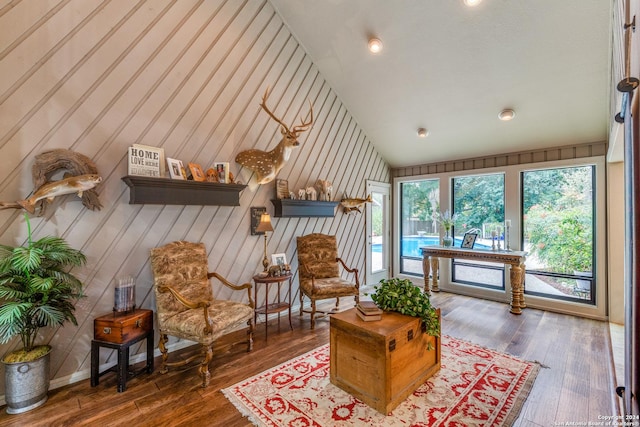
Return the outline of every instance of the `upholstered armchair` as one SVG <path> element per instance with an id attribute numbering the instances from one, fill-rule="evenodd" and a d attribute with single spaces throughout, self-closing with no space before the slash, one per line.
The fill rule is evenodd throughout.
<path id="1" fill-rule="evenodd" d="M 335 312 L 339 306 L 340 297 L 354 296 L 356 304 L 359 300 L 359 286 L 358 269 L 347 267 L 343 260 L 338 255 L 336 237 L 318 233 L 308 235 L 297 238 L 297 247 L 299 267 L 300 299 L 300 315 L 306 312 L 311 314 L 311 329 L 315 328 L 316 313 L 326 316 L 327 312 L 317 310 L 316 305 L 317 300 L 336 298 Z M 340 266 L 348 272 L 354 274 L 355 283 L 342 278 L 340 274 Z M 304 310 L 304 295 L 311 299 L 311 310 Z"/>
<path id="2" fill-rule="evenodd" d="M 151 250 L 151 262 L 154 279 L 154 286 L 159 334 L 159 349 L 162 355 L 161 373 L 166 373 L 168 368 L 186 365 L 202 357 L 199 368 L 203 387 L 207 386 L 210 379 L 209 366 L 213 353 L 212 346 L 218 338 L 234 330 L 242 328 L 244 324 L 248 325 L 247 338 L 247 351 L 251 351 L 253 344 L 253 323 L 254 303 L 251 297 L 251 284 L 234 285 L 215 272 L 208 272 L 207 253 L 203 243 L 193 243 L 182 241 L 176 241 Z M 202 355 L 195 355 L 182 361 L 168 362 L 168 353 L 166 345 L 169 335 L 199 343 L 202 347 Z M 234 290 L 247 290 L 249 304 L 239 302 L 214 299 L 210 279 L 214 279 Z"/>

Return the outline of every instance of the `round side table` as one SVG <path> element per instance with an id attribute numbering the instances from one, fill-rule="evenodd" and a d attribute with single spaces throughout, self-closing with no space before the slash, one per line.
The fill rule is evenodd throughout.
<path id="1" fill-rule="evenodd" d="M 254 289 L 254 301 L 258 301 L 257 297 L 258 285 L 263 283 L 266 287 L 265 292 L 265 300 L 264 305 L 256 308 L 254 312 L 254 324 L 257 324 L 257 318 L 259 314 L 265 315 L 265 341 L 268 337 L 268 315 L 271 313 L 278 313 L 278 327 L 280 327 L 280 312 L 287 310 L 290 328 L 293 330 L 291 316 L 291 308 L 292 274 L 284 274 L 286 275 L 261 277 L 260 275 L 256 275 L 252 278 L 255 284 Z M 271 284 L 277 284 L 277 301 L 272 303 L 269 302 L 269 288 Z M 286 302 L 281 301 L 281 285 L 288 280 L 288 301 Z"/>

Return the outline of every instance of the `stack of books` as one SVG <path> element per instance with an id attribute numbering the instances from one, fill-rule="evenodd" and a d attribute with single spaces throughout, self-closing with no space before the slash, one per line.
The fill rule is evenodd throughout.
<path id="1" fill-rule="evenodd" d="M 356 313 L 361 320 L 366 321 L 372 321 L 381 320 L 381 316 L 383 312 L 373 301 L 360 301 L 356 306 Z"/>

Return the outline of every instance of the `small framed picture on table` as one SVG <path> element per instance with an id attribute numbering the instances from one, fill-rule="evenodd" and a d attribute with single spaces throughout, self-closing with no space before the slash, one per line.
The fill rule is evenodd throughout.
<path id="1" fill-rule="evenodd" d="M 287 264 L 286 255 L 285 253 L 275 253 L 277 254 L 272 254 L 272 265 L 278 265 L 283 266 Z"/>
<path id="2" fill-rule="evenodd" d="M 477 233 L 465 233 L 461 244 L 461 248 L 473 249 L 476 240 L 478 235 Z"/>

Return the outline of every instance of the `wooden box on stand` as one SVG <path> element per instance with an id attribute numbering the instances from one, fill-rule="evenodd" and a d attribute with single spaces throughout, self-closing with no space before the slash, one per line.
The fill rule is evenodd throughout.
<path id="1" fill-rule="evenodd" d="M 119 313 L 115 312 L 103 315 L 94 319 L 94 339 L 114 343 L 124 343 L 146 334 L 153 330 L 153 311 L 146 309 L 136 309 L 132 311 Z"/>

